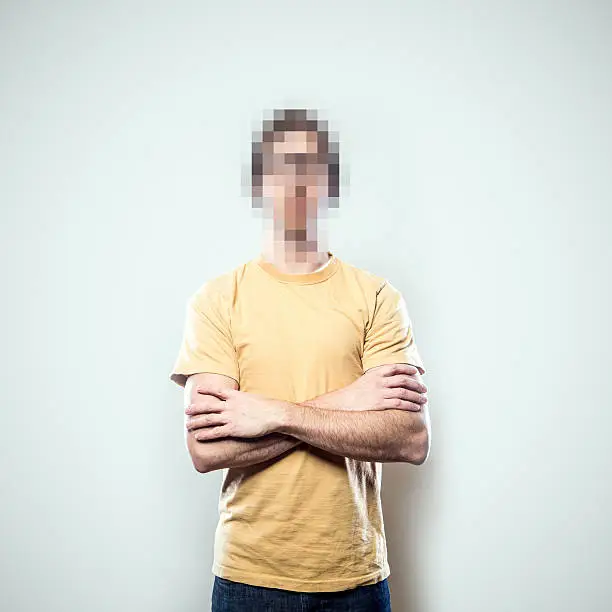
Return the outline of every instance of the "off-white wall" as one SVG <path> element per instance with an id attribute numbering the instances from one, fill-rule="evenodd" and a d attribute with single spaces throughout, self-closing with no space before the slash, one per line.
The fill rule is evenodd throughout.
<path id="1" fill-rule="evenodd" d="M 259 223 L 240 194 L 240 164 L 248 159 L 249 131 L 263 109 L 288 104 L 322 107 L 341 136 L 343 160 L 350 163 L 351 187 L 330 227 L 332 249 L 346 260 L 386 276 L 405 293 L 426 367 L 433 432 L 431 456 L 423 467 L 389 463 L 384 470 L 384 506 L 392 572 L 390 580 L 395 612 L 600 612 L 612 608 L 611 400 L 610 351 L 612 10 L 605 2 L 429 2 L 221 2 L 3 2 L 0 8 L 0 186 L 3 276 L 1 581 L 0 609 L 10 611 L 202 611 L 209 608 L 213 538 L 221 473 L 202 475 L 193 470 L 184 443 L 181 391 L 167 379 L 180 340 L 185 300 L 203 281 L 250 258 L 259 248 Z"/>

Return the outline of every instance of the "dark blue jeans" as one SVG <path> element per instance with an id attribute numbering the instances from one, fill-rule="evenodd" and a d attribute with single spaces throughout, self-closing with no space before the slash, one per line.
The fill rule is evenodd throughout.
<path id="1" fill-rule="evenodd" d="M 213 586 L 211 612 L 391 612 L 390 593 L 387 578 L 373 585 L 364 585 L 348 590 L 333 592 L 300 592 L 250 585 L 229 580 L 215 575 Z"/>

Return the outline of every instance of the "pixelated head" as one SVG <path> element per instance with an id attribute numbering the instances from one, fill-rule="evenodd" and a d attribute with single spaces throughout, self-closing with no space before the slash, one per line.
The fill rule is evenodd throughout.
<path id="1" fill-rule="evenodd" d="M 327 128 L 327 122 L 317 118 L 316 111 L 308 109 L 275 109 L 271 118 L 263 120 L 263 129 L 253 133 L 251 157 L 251 194 L 254 207 L 266 209 L 277 221 L 282 221 L 285 226 L 303 227 L 307 220 L 316 216 L 320 208 L 337 207 L 339 195 L 339 157 L 337 140 L 331 136 Z"/>

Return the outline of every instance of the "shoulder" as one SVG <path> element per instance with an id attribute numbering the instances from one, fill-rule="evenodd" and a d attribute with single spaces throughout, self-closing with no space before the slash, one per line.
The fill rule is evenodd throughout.
<path id="1" fill-rule="evenodd" d="M 345 276 L 352 278 L 358 287 L 366 305 L 367 317 L 366 328 L 376 317 L 388 318 L 403 314 L 407 307 L 404 298 L 401 292 L 387 277 L 344 262 Z"/>
<path id="2" fill-rule="evenodd" d="M 374 273 L 369 270 L 362 268 L 350 263 L 343 261 L 342 266 L 346 276 L 361 286 L 368 295 L 375 297 L 384 289 L 398 291 L 391 284 L 387 278 L 379 274 Z"/>
<path id="3" fill-rule="evenodd" d="M 201 283 L 192 294 L 189 300 L 196 304 L 201 305 L 212 303 L 219 305 L 230 304 L 234 301 L 238 286 L 245 273 L 248 263 L 243 263 L 226 272 L 215 276 Z"/>

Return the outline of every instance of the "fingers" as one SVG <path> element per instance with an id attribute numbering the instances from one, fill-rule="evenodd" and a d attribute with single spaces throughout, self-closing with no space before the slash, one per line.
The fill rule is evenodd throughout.
<path id="1" fill-rule="evenodd" d="M 391 364 L 380 367 L 379 371 L 382 376 L 407 375 L 411 375 L 417 373 L 418 369 L 414 366 L 410 364 L 400 363 L 395 364 Z"/>
<path id="2" fill-rule="evenodd" d="M 221 411 L 223 407 L 223 402 L 215 397 L 211 396 L 205 396 L 201 395 L 185 407 L 185 414 L 192 415 L 212 413 Z"/>
<path id="3" fill-rule="evenodd" d="M 397 375 L 387 376 L 382 379 L 384 386 L 391 388 L 394 387 L 402 387 L 416 391 L 424 394 L 427 390 L 426 385 L 409 375 L 405 374 L 395 374 Z"/>
<path id="4" fill-rule="evenodd" d="M 205 405 L 206 402 L 218 403 L 229 399 L 235 391 L 233 389 L 215 386 L 209 384 L 205 385 L 200 384 L 193 387 L 190 398 L 191 404 Z"/>
<path id="5" fill-rule="evenodd" d="M 221 400 L 225 400 L 229 398 L 231 394 L 234 390 L 230 388 L 217 387 L 210 385 L 197 385 L 195 388 L 195 393 L 197 394 L 210 395 L 216 397 Z"/>
<path id="6" fill-rule="evenodd" d="M 191 431 L 207 427 L 225 425 L 226 421 L 221 414 L 215 413 L 210 413 L 212 414 L 200 415 L 193 417 L 187 418 L 185 424 L 187 431 Z"/>
<path id="7" fill-rule="evenodd" d="M 423 404 L 427 403 L 428 399 L 425 393 L 420 393 L 403 387 L 389 388 L 385 394 L 385 399 L 399 399 L 419 404 Z"/>
<path id="8" fill-rule="evenodd" d="M 419 403 L 415 403 L 399 398 L 388 398 L 383 401 L 382 405 L 383 409 L 398 409 L 405 410 L 413 412 L 422 412 L 422 405 Z"/>
<path id="9" fill-rule="evenodd" d="M 218 439 L 227 437 L 232 435 L 231 430 L 227 425 L 223 425 L 216 427 L 211 427 L 203 428 L 196 432 L 193 436 L 199 441 L 204 441 Z"/>

